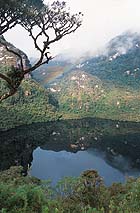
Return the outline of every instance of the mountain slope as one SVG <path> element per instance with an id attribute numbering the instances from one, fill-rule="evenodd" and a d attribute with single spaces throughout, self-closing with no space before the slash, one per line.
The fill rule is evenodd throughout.
<path id="1" fill-rule="evenodd" d="M 92 103 L 94 103 L 101 98 L 104 94 L 104 87 L 102 81 L 98 78 L 89 74 L 79 70 L 74 70 L 76 71 L 71 72 L 66 75 L 61 79 L 50 85 L 50 91 L 54 94 L 55 94 L 59 102 L 59 109 L 63 111 L 71 111 L 80 113 L 85 111 L 85 112 L 89 111 L 92 107 Z"/>
<path id="2" fill-rule="evenodd" d="M 18 92 L 13 96 L 4 101 L 0 104 L 0 129 L 3 130 L 11 128 L 25 124 L 29 124 L 39 122 L 45 122 L 50 120 L 54 120 L 58 118 L 58 115 L 56 111 L 57 107 L 54 100 L 50 94 L 36 82 L 31 79 L 25 79 L 22 83 L 22 84 Z"/>
<path id="3" fill-rule="evenodd" d="M 93 57 L 92 59 L 88 60 L 83 63 L 82 69 L 92 74 L 97 76 L 102 79 L 102 80 L 107 81 L 116 85 L 123 86 L 130 88 L 139 89 L 140 87 L 140 35 L 137 33 L 133 33 L 127 32 L 113 39 L 108 43 L 106 48 L 105 53 L 103 53 L 97 57 Z"/>
<path id="4" fill-rule="evenodd" d="M 76 68 L 65 74 L 60 80 L 56 80 L 52 85 L 49 85 L 51 93 L 55 93 L 59 103 L 60 111 L 64 113 L 66 117 L 77 116 L 88 116 L 114 119 L 127 120 L 133 120 L 140 121 L 140 112 L 139 108 L 140 102 L 140 91 L 139 93 L 140 85 L 140 34 L 127 32 L 111 40 L 107 45 L 106 49 L 107 49 L 106 53 L 102 54 L 97 57 L 94 57 L 79 64 L 75 65 Z"/>
<path id="5" fill-rule="evenodd" d="M 66 75 L 63 78 L 50 85 L 50 90 L 58 101 L 59 105 L 59 112 L 63 114 L 63 118 L 69 118 L 92 117 L 105 118 L 109 119 L 118 120 L 140 121 L 140 92 L 138 91 L 127 90 L 123 87 L 117 87 L 109 84 L 102 81 L 97 77 L 80 70 L 76 70 Z"/>
<path id="6" fill-rule="evenodd" d="M 0 103 L 0 129 L 4 130 L 7 129 L 17 126 L 25 124 L 29 124 L 29 123 L 46 121 L 50 120 L 57 119 L 57 114 L 56 110 L 57 106 L 57 102 L 55 100 L 47 90 L 39 85 L 36 81 L 32 79 L 30 75 L 26 75 L 25 79 L 23 80 L 21 85 L 18 91 L 15 95 Z M 10 71 L 11 73 L 11 66 L 18 66 L 18 60 L 17 56 L 16 56 L 10 52 L 7 51 L 1 44 L 0 49 L 0 72 L 2 72 L 6 73 Z M 15 47 L 11 44 L 4 40 L 10 48 L 14 49 L 14 51 L 16 51 L 21 54 L 24 60 L 24 66 L 30 66 L 30 63 L 28 58 L 25 53 Z M 2 93 L 3 95 L 4 90 L 8 91 L 8 87 L 5 82 L 1 79 L 0 80 L 0 94 Z"/>
<path id="7" fill-rule="evenodd" d="M 71 70 L 73 66 L 73 64 L 68 62 L 63 61 L 52 60 L 49 64 L 45 64 L 43 65 L 33 72 L 33 78 L 36 80 L 42 85 L 47 88 L 49 84 L 56 80 L 57 79 L 63 78 L 63 75 Z"/>
<path id="8" fill-rule="evenodd" d="M 28 123 L 45 121 L 59 118 L 59 114 L 64 118 L 97 117 L 118 120 L 140 121 L 140 62 L 140 39 L 138 34 L 126 33 L 115 38 L 108 43 L 106 53 L 77 64 L 71 64 L 64 62 L 51 62 L 49 66 L 44 66 L 35 72 L 35 77 L 47 90 L 41 87 L 41 86 L 31 79 L 25 79 L 18 93 L 3 103 L 0 107 L 1 128 L 10 127 Z"/>

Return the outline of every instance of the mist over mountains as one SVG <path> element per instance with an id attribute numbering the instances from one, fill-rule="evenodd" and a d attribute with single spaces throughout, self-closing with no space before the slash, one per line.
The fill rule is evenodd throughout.
<path id="1" fill-rule="evenodd" d="M 62 54 L 57 56 L 54 61 L 50 62 L 50 64 L 39 69 L 39 71 L 35 71 L 34 77 L 38 80 L 44 79 L 45 75 L 50 69 L 54 71 L 53 67 L 63 67 L 63 71 L 61 70 L 61 75 L 55 75 L 54 79 L 52 77 L 51 81 L 54 80 L 58 77 L 61 77 L 70 71 L 77 69 L 79 69 L 101 78 L 102 80 L 111 81 L 115 84 L 125 84 L 131 87 L 139 86 L 140 70 L 140 33 L 133 33 L 129 31 L 114 38 L 108 43 L 107 43 L 105 47 L 96 54 L 92 56 L 88 53 L 86 53 L 80 57 L 74 59 L 67 55 L 69 54 L 64 55 Z M 64 67 L 67 66 L 65 71 Z M 43 74 L 42 72 L 43 69 Z"/>
<path id="2" fill-rule="evenodd" d="M 140 36 L 138 33 L 126 32 L 114 38 L 99 52 L 95 55 L 91 55 L 87 52 L 80 57 L 73 60 L 64 58 L 63 54 L 58 56 L 48 64 L 44 64 L 32 73 L 32 79 L 27 79 L 23 82 L 22 86 L 17 94 L 2 105 L 3 109 L 1 116 L 1 121 L 4 113 L 10 116 L 7 120 L 11 119 L 11 114 L 16 114 L 16 119 L 13 115 L 14 122 L 8 124 L 12 125 L 26 124 L 27 120 L 26 117 L 30 119 L 30 123 L 42 120 L 46 121 L 52 118 L 62 118 L 67 119 L 71 118 L 94 117 L 117 120 L 140 121 L 140 112 L 139 108 L 140 104 Z M 32 58 L 29 62 L 34 63 L 36 59 Z M 5 126 L 8 125 L 6 121 L 3 121 Z"/>
<path id="3" fill-rule="evenodd" d="M 140 36 L 138 33 L 126 32 L 114 38 L 97 54 L 92 56 L 86 53 L 81 57 L 74 59 L 76 60 L 67 59 L 61 55 L 55 58 L 50 64 L 39 69 L 34 72 L 33 77 L 41 84 L 50 91 L 51 94 L 58 100 L 59 108 L 63 113 L 70 113 L 86 115 L 106 118 L 106 116 L 111 119 L 135 119 L 139 117 L 140 91 Z"/>

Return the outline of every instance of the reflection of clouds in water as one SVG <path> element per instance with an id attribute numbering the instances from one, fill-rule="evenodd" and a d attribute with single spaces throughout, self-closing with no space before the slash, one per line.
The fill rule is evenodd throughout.
<path id="1" fill-rule="evenodd" d="M 100 119 L 81 119 L 83 120 L 60 121 L 55 123 L 51 123 L 43 124 L 45 123 L 34 124 L 27 126 L 18 127 L 15 129 L 10 130 L 1 133 L 0 142 L 1 140 L 1 167 L 10 166 L 15 160 L 22 161 L 26 164 L 32 161 L 32 152 L 37 146 L 41 146 L 42 148 L 37 148 L 33 154 L 34 158 L 32 164 L 32 169 L 31 174 L 43 179 L 49 178 L 57 180 L 64 176 L 79 176 L 82 171 L 89 169 L 97 170 L 104 179 L 106 184 L 116 181 L 117 182 L 124 181 L 125 176 L 138 176 L 140 172 L 136 169 L 132 169 L 135 165 L 140 167 L 140 142 L 140 123 L 108 121 Z M 78 151 L 70 146 L 70 144 L 74 144 L 78 140 L 85 145 L 88 142 L 99 149 L 90 149 L 74 153 L 66 152 L 69 151 Z M 5 157 L 9 151 L 9 147 L 11 147 L 11 158 L 7 159 Z M 53 135 L 58 141 L 52 141 Z M 130 159 L 124 157 L 125 153 Z M 61 132 L 61 140 L 58 136 Z M 115 127 L 118 123 L 119 128 Z M 29 147 L 26 146 L 27 140 Z M 103 132 L 103 135 L 100 139 L 100 136 Z M 50 151 L 46 150 L 47 146 Z M 49 131 L 51 135 L 47 135 Z M 4 163 L 2 159 L 6 159 Z M 123 155 L 118 155 L 119 152 Z M 84 139 L 83 135 L 86 135 Z M 60 152 L 54 152 L 60 150 Z M 67 139 L 65 138 L 67 134 Z M 66 150 L 68 151 L 61 151 Z"/>
<path id="2" fill-rule="evenodd" d="M 99 157 L 103 159 L 104 159 L 106 155 L 105 152 L 99 151 L 98 149 L 94 148 L 90 148 L 86 150 L 88 154 L 93 155 L 97 157 Z"/>
<path id="3" fill-rule="evenodd" d="M 102 176 L 106 184 L 109 185 L 113 182 L 124 182 L 124 177 L 122 173 L 118 170 L 107 164 L 104 159 L 98 154 L 92 150 L 80 151 L 76 153 L 70 153 L 65 151 L 57 152 L 52 151 L 42 150 L 38 148 L 34 152 L 34 159 L 32 163 L 32 167 L 31 174 L 39 178 L 44 179 L 48 179 L 48 178 L 53 180 L 53 183 L 56 183 L 59 179 L 64 177 L 65 176 L 78 176 L 84 171 L 89 169 L 96 170 L 98 171 L 100 176 Z"/>
<path id="4" fill-rule="evenodd" d="M 88 149 L 87 152 L 92 155 L 94 154 L 94 155 L 103 159 L 111 166 L 114 168 L 115 168 L 122 172 L 126 177 L 129 176 L 138 177 L 140 174 L 140 173 L 139 169 L 133 168 L 132 167 L 133 163 L 131 159 L 128 158 L 123 156 L 120 154 L 115 156 L 111 155 L 111 159 L 109 154 L 109 157 L 106 152 L 103 152 L 96 149 Z"/>
<path id="5" fill-rule="evenodd" d="M 140 175 L 140 171 L 138 169 L 134 168 L 132 168 L 132 160 L 131 160 L 128 158 L 121 156 L 123 155 L 117 155 L 119 156 L 114 156 L 112 161 L 113 165 L 113 166 L 118 167 L 118 169 L 122 171 L 125 175 L 126 176 L 132 176 L 136 177 Z"/>
<path id="6" fill-rule="evenodd" d="M 112 162 L 114 166 L 119 166 L 117 167 L 121 169 L 119 170 L 126 171 L 130 171 L 128 170 L 132 169 L 132 165 L 131 167 L 132 161 L 131 160 L 127 158 L 122 156 L 123 155 L 118 154 L 120 155 L 114 156 L 113 155 Z"/>

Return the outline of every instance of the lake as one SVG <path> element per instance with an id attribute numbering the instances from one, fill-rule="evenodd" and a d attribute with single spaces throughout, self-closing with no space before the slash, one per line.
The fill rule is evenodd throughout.
<path id="1" fill-rule="evenodd" d="M 90 169 L 98 171 L 99 175 L 101 175 L 106 185 L 109 185 L 114 182 L 124 182 L 128 176 L 136 177 L 140 176 L 140 123 L 130 122 L 123 122 L 99 119 L 86 118 L 88 119 L 72 120 L 43 123 L 38 123 L 26 126 L 22 126 L 6 131 L 0 131 L 0 169 L 1 171 L 9 168 L 10 166 L 19 165 L 23 165 L 23 172 L 25 175 L 29 172 L 30 175 L 37 177 L 43 180 L 51 179 L 53 185 L 62 178 L 66 176 L 79 176 L 84 171 Z"/>

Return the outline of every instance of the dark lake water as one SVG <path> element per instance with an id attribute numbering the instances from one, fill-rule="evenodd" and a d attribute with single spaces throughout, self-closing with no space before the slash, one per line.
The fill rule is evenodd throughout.
<path id="1" fill-rule="evenodd" d="M 79 176 L 84 171 L 89 169 L 96 170 L 103 178 L 106 185 L 109 185 L 113 182 L 124 182 L 128 176 L 136 177 L 140 176 L 140 124 L 132 122 L 122 122 L 98 119 L 89 119 L 73 120 L 44 123 L 39 123 L 26 126 L 23 126 L 12 129 L 5 132 L 3 131 L 0 132 L 0 169 L 1 171 L 9 168 L 10 166 L 19 165 L 23 165 L 23 173 L 27 174 L 27 169 L 30 167 L 29 173 L 34 176 L 44 180 L 51 179 L 53 184 L 54 184 L 60 179 L 66 176 Z"/>
<path id="2" fill-rule="evenodd" d="M 102 176 L 104 181 L 106 185 L 110 185 L 113 182 L 125 182 L 126 177 L 131 176 L 137 176 L 140 174 L 139 170 L 132 169 L 126 160 L 121 157 L 120 161 L 115 163 L 122 163 L 122 164 L 125 168 L 124 172 L 110 165 L 106 162 L 104 153 L 102 153 L 97 150 L 92 148 L 88 149 L 85 151 L 79 151 L 76 153 L 70 153 L 66 151 L 62 151 L 58 152 L 43 150 L 39 148 L 38 148 L 34 151 L 33 156 L 33 160 L 30 173 L 31 174 L 41 179 L 51 179 L 54 186 L 58 181 L 66 176 L 79 176 L 82 172 L 86 170 L 91 169 L 97 170 L 100 176 Z M 127 163 L 124 166 L 123 163 Z"/>

